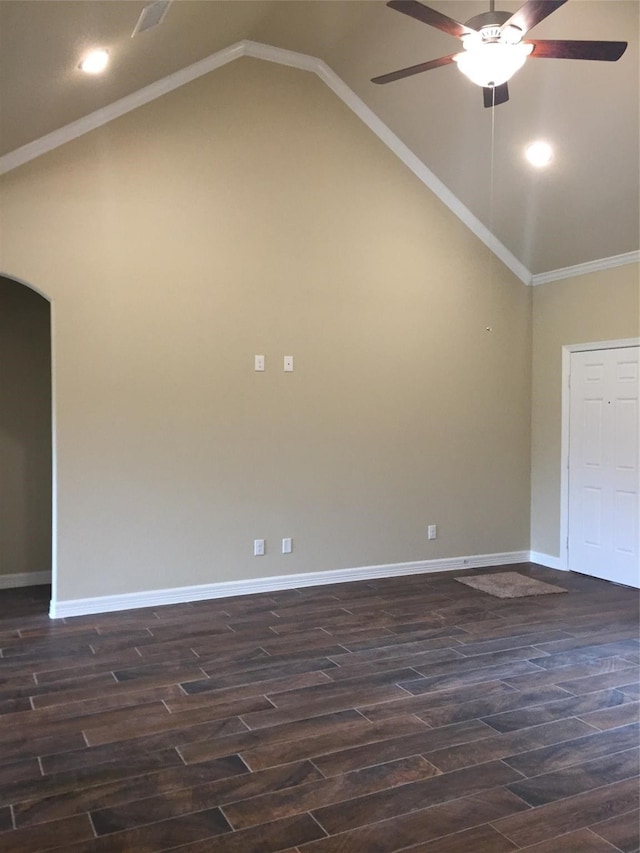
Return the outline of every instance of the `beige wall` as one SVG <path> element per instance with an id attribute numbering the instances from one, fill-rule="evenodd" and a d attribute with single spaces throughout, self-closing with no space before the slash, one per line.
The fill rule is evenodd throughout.
<path id="1" fill-rule="evenodd" d="M 51 369 L 50 346 L 50 307 L 46 299 L 23 285 L 0 277 L 0 576 L 51 570 Z"/>
<path id="2" fill-rule="evenodd" d="M 564 345 L 633 338 L 640 335 L 640 268 L 635 264 L 550 283 L 533 288 L 532 486 L 531 550 L 558 557 L 560 550 L 561 415 L 562 391 L 561 385 L 562 349 Z"/>
<path id="3" fill-rule="evenodd" d="M 243 58 L 3 177 L 3 270 L 41 287 L 53 300 L 57 422 L 59 600 L 265 576 L 529 548 L 531 292 L 507 270 L 314 75 Z M 267 538 L 267 556 L 252 557 L 253 538 Z M 293 555 L 279 555 L 280 538 L 294 539 Z M 266 355 L 267 371 L 252 370 L 254 353 Z M 295 373 L 282 373 L 283 355 L 294 355 Z M 438 540 L 425 538 L 428 523 L 438 523 Z"/>

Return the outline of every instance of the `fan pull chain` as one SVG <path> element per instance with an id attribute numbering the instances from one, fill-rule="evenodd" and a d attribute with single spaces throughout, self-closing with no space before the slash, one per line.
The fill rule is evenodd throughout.
<path id="1" fill-rule="evenodd" d="M 492 235 L 494 234 L 494 193 L 495 171 L 495 103 L 496 93 L 495 86 L 492 90 L 493 102 L 491 112 L 490 163 L 490 184 L 489 207 L 489 230 Z M 492 314 L 495 303 L 495 299 L 493 294 L 494 278 L 494 251 L 489 247 L 489 313 Z M 492 332 L 492 325 L 487 325 L 484 329 L 488 332 Z"/>
<path id="2" fill-rule="evenodd" d="M 492 91 L 493 103 L 491 111 L 491 143 L 490 166 L 490 201 L 489 220 L 490 230 L 493 235 L 494 217 L 494 177 L 495 155 L 495 106 L 496 90 L 493 86 Z"/>

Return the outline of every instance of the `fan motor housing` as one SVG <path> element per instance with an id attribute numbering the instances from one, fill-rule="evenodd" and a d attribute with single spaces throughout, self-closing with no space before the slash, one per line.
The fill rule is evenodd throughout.
<path id="1" fill-rule="evenodd" d="M 496 43 L 502 43 L 515 44 L 520 42 L 523 34 L 521 29 L 515 25 L 511 24 L 503 26 L 512 16 L 508 12 L 490 11 L 476 16 L 466 22 L 465 26 L 470 27 L 480 35 L 483 44 Z"/>
<path id="2" fill-rule="evenodd" d="M 465 22 L 465 26 L 477 31 L 481 30 L 484 27 L 500 27 L 512 17 L 512 13 L 500 11 L 488 11 L 475 16 Z"/>

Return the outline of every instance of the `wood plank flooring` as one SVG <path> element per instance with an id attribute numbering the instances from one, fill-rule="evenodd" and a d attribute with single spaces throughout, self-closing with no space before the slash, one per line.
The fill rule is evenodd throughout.
<path id="1" fill-rule="evenodd" d="M 457 853 L 580 853 L 639 851 L 638 596 L 634 591 L 598 580 L 524 564 L 481 571 L 518 571 L 569 589 L 567 594 L 502 600 L 455 582 L 463 572 L 394 578 L 51 621 L 47 615 L 48 588 L 0 591 L 0 849 L 5 853 L 153 853 L 176 850 L 186 853 Z"/>

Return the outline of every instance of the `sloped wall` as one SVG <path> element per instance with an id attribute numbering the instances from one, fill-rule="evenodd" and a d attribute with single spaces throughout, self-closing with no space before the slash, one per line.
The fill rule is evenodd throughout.
<path id="1" fill-rule="evenodd" d="M 58 493 L 58 599 L 68 599 L 274 575 L 529 548 L 531 295 L 314 75 L 257 60 L 241 59 L 8 174 L 2 180 L 3 269 L 42 288 L 54 301 Z M 266 556 L 252 557 L 253 538 L 267 539 Z M 293 536 L 293 554 L 280 555 L 280 538 Z M 265 373 L 253 371 L 254 354 L 266 355 Z M 294 356 L 294 373 L 282 372 L 283 355 Z M 438 524 L 438 540 L 427 542 L 428 523 Z"/>

